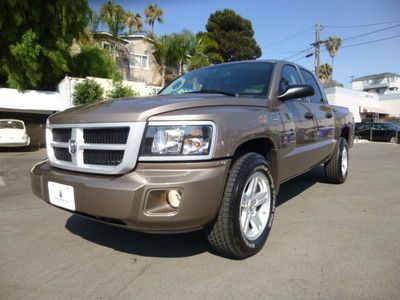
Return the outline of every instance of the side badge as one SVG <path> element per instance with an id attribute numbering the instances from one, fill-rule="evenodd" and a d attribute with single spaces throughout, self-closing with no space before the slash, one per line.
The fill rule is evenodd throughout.
<path id="1" fill-rule="evenodd" d="M 259 117 L 258 115 L 258 120 L 260 124 L 265 124 L 267 122 L 267 118 L 266 115 L 260 115 Z"/>

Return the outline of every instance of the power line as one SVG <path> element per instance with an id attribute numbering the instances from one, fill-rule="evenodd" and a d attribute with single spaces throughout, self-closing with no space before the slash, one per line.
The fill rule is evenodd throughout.
<path id="1" fill-rule="evenodd" d="M 335 28 L 350 28 L 365 27 L 381 25 L 395 23 L 400 22 L 400 19 L 396 20 L 384 22 L 376 23 L 367 24 L 357 25 L 323 25 L 324 27 Z"/>
<path id="2" fill-rule="evenodd" d="M 306 28 L 303 30 L 296 33 L 292 35 L 282 39 L 269 44 L 264 46 L 263 48 L 271 47 L 272 46 L 280 43 L 295 37 L 307 31 L 312 28 L 314 27 L 312 26 L 307 28 Z"/>
<path id="3" fill-rule="evenodd" d="M 295 51 L 291 50 L 293 51 L 267 51 L 269 55 L 270 54 L 291 54 L 300 52 L 298 51 L 299 50 Z"/>
<path id="4" fill-rule="evenodd" d="M 289 59 L 303 53 L 308 51 L 312 49 L 314 47 L 310 47 L 306 49 L 298 52 L 296 54 L 286 57 L 285 60 Z"/>
<path id="5" fill-rule="evenodd" d="M 396 35 L 380 39 L 372 40 L 360 43 L 347 45 L 348 46 L 343 46 L 339 49 L 348 48 L 349 48 L 366 44 L 374 43 L 378 42 L 392 39 L 400 37 L 400 33 L 399 35 Z M 294 62 L 295 62 L 302 59 L 312 56 L 314 54 L 307 54 L 307 55 L 300 57 L 293 61 Z M 320 51 L 322 52 L 329 52 L 325 49 L 323 50 Z"/>
<path id="6" fill-rule="evenodd" d="M 380 39 L 373 40 L 360 43 L 354 44 L 349 45 L 341 47 L 342 48 L 346 48 L 368 44 L 382 41 L 396 38 L 400 37 L 400 33 L 399 35 L 396 35 Z"/>
<path id="7" fill-rule="evenodd" d="M 387 27 L 377 30 L 376 30 L 369 32 L 361 34 L 360 34 L 353 36 L 342 39 L 342 41 L 344 41 L 360 37 L 372 34 L 383 31 L 397 27 L 399 27 L 400 25 L 400 24 L 396 24 L 398 25 L 395 25 Z"/>

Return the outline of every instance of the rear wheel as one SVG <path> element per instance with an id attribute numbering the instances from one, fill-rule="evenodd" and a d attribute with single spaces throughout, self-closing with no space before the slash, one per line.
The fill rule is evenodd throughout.
<path id="1" fill-rule="evenodd" d="M 398 138 L 396 136 L 392 136 L 389 138 L 389 142 L 392 143 L 397 144 L 398 142 Z"/>
<path id="2" fill-rule="evenodd" d="M 340 138 L 340 139 L 335 149 L 335 152 L 333 156 L 330 161 L 325 164 L 325 174 L 328 181 L 332 183 L 340 184 L 344 182 L 347 178 L 349 162 L 348 147 L 347 142 L 344 138 Z"/>
<path id="3" fill-rule="evenodd" d="M 244 155 L 235 162 L 232 167 L 229 175 L 219 213 L 215 220 L 206 229 L 206 233 L 208 241 L 212 248 L 224 255 L 229 257 L 241 259 L 245 258 L 254 254 L 261 250 L 268 237 L 273 220 L 275 208 L 275 188 L 270 165 L 264 157 L 256 153 L 249 153 Z"/>

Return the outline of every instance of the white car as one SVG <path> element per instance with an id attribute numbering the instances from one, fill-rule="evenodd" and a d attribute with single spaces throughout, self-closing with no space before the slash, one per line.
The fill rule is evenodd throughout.
<path id="1" fill-rule="evenodd" d="M 20 120 L 6 119 L 0 119 L 0 147 L 22 147 L 30 145 L 30 139 L 27 134 L 24 122 Z"/>

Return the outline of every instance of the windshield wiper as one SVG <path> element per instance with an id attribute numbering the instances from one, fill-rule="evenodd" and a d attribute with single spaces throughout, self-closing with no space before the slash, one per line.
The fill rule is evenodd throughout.
<path id="1" fill-rule="evenodd" d="M 188 93 L 213 93 L 222 94 L 227 96 L 238 97 L 239 95 L 239 94 L 222 91 L 216 90 L 212 90 L 206 89 L 208 90 L 203 90 L 187 92 Z"/>

